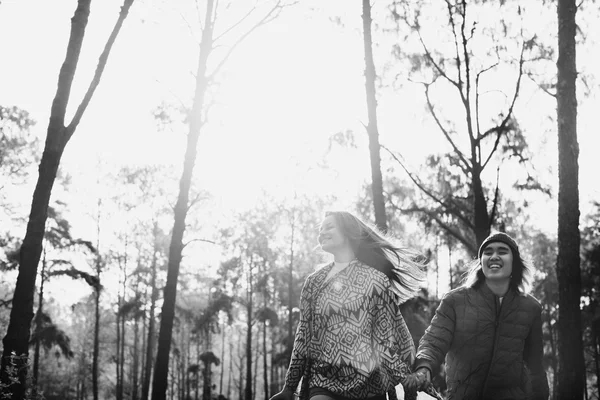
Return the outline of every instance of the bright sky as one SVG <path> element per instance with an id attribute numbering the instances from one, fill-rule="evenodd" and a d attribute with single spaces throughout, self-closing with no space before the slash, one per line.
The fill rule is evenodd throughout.
<path id="1" fill-rule="evenodd" d="M 366 117 L 363 71 L 364 67 L 360 2 L 305 0 L 251 36 L 236 50 L 223 74 L 207 128 L 201 136 L 195 175 L 197 185 L 210 191 L 222 207 L 222 212 L 251 205 L 264 189 L 285 196 L 295 190 L 311 193 L 335 193 L 341 200 L 340 207 L 349 206 L 363 183 L 370 175 L 365 136 L 361 135 L 360 150 L 333 153 L 328 160 L 338 172 L 317 171 L 313 169 L 324 154 L 331 134 L 348 129 L 362 133 Z M 198 53 L 191 35 L 195 17 L 186 11 L 192 1 L 137 0 L 114 47 L 99 88 L 63 157 L 62 166 L 73 175 L 73 192 L 81 194 L 81 206 L 86 208 L 90 193 L 89 182 L 96 182 L 98 165 L 141 164 L 152 162 L 173 164 L 180 169 L 183 158 L 185 131 L 159 131 L 151 113 L 162 101 L 188 103 L 193 93 L 193 74 Z M 44 137 L 59 70 L 64 58 L 75 1 L 9 0 L 0 3 L 0 37 L 9 38 L 3 41 L 3 61 L 0 65 L 0 104 L 17 106 L 29 111 L 37 121 L 36 133 Z M 437 134 L 422 128 L 432 126 L 423 122 L 424 108 L 415 101 L 419 88 L 408 84 L 400 92 L 382 91 L 379 106 L 381 141 L 403 153 L 411 165 L 420 167 L 424 155 L 441 146 Z M 92 75 L 105 40 L 116 19 L 122 0 L 92 1 L 92 10 L 70 106 L 77 105 Z M 598 147 L 598 136 L 592 119 L 599 108 L 597 98 L 584 103 L 579 112 L 580 169 L 582 208 L 584 212 L 590 200 L 600 198 L 597 180 L 598 162 L 594 152 Z M 531 95 L 523 99 L 532 112 L 522 116 L 521 125 L 528 129 L 528 140 L 537 154 L 548 154 L 537 159 L 542 170 L 554 166 L 556 158 L 556 141 L 540 123 L 541 107 L 554 107 L 551 99 Z M 547 201 L 534 218 L 553 235 L 555 229 L 556 206 Z M 331 22 L 327 13 L 341 15 L 343 27 Z M 512 182 L 508 171 L 503 179 L 508 187 Z M 384 54 L 387 50 L 382 46 L 375 54 Z M 594 62 L 582 53 L 581 59 Z M 315 6 L 322 12 L 310 12 Z"/>

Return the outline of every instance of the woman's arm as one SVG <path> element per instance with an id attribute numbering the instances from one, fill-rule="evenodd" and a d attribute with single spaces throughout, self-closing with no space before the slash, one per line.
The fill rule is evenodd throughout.
<path id="1" fill-rule="evenodd" d="M 415 347 L 410 333 L 401 313 L 394 294 L 390 289 L 386 288 L 382 290 L 374 290 L 372 295 L 373 301 L 372 324 L 372 333 L 374 350 L 380 363 L 382 374 L 389 378 L 392 385 L 395 386 L 402 382 L 410 372 L 410 368 L 414 360 L 415 354 Z"/>

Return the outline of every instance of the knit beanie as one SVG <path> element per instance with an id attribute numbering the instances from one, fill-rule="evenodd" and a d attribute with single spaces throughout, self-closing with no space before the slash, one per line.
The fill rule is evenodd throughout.
<path id="1" fill-rule="evenodd" d="M 478 258 L 481 258 L 482 254 L 484 250 L 490 243 L 495 242 L 501 242 L 509 246 L 513 253 L 513 257 L 516 258 L 520 255 L 518 246 L 514 239 L 507 234 L 502 232 L 496 232 L 491 234 L 484 240 L 479 248 L 478 253 Z"/>

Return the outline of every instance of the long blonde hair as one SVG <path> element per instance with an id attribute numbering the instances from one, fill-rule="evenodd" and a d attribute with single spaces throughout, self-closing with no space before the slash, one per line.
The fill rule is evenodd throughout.
<path id="1" fill-rule="evenodd" d="M 349 241 L 351 247 L 357 259 L 363 263 L 385 274 L 390 280 L 392 284 L 392 289 L 398 298 L 398 302 L 402 303 L 415 296 L 426 280 L 425 263 L 425 256 L 413 250 L 395 245 L 392 237 L 381 232 L 375 226 L 371 226 L 347 211 L 327 211 L 324 216 L 333 216 L 341 232 Z"/>

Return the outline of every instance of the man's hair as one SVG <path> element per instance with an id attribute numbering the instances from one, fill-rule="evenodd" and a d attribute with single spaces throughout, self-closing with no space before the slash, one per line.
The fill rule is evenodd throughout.
<path id="1" fill-rule="evenodd" d="M 519 293 L 527 293 L 529 289 L 529 282 L 532 271 L 532 266 L 529 261 L 525 260 L 519 251 L 515 251 L 512 246 L 507 245 L 511 250 L 513 257 L 512 273 L 510 279 L 509 288 Z M 467 272 L 464 275 L 462 286 L 469 287 L 479 287 L 485 280 L 485 276 L 482 269 L 481 259 L 481 255 L 487 246 L 492 243 L 497 242 L 492 240 L 488 241 L 484 241 L 485 246 L 482 246 L 479 252 L 480 256 L 469 263 Z M 505 241 L 496 241 L 500 243 Z"/>

